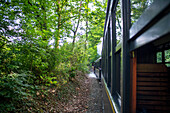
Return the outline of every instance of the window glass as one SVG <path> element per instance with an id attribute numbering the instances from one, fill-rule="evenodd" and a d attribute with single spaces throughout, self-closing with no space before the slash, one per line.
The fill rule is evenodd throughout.
<path id="1" fill-rule="evenodd" d="M 119 96 L 120 94 L 120 89 L 121 85 L 120 83 L 121 77 L 120 79 L 121 75 L 121 71 L 120 73 L 121 67 L 120 65 L 122 64 L 120 64 L 121 60 L 120 54 L 121 54 L 120 50 L 116 55 L 116 82 L 115 80 L 116 84 L 116 91 L 118 94 Z"/>
<path id="2" fill-rule="evenodd" d="M 162 52 L 157 52 L 157 63 L 161 63 L 162 61 Z"/>
<path id="3" fill-rule="evenodd" d="M 131 0 L 131 22 L 132 24 L 135 23 L 144 11 L 146 8 L 152 4 L 154 0 Z"/>
<path id="4" fill-rule="evenodd" d="M 165 50 L 165 62 L 170 62 L 170 48 L 169 50 Z"/>
<path id="5" fill-rule="evenodd" d="M 164 65 L 168 66 L 166 67 L 170 67 L 170 63 Z"/>

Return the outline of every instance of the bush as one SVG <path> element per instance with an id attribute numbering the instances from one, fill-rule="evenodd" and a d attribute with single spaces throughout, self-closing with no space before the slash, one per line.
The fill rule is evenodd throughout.
<path id="1" fill-rule="evenodd" d="M 61 59 L 61 63 L 64 63 L 66 66 L 62 68 L 66 68 L 67 72 L 68 70 L 69 76 L 70 77 L 74 77 L 76 75 L 76 71 L 80 71 L 84 72 L 84 73 L 88 71 L 88 69 L 87 64 L 89 63 L 88 60 L 88 56 L 86 51 L 83 46 L 84 46 L 84 45 L 78 42 L 74 44 L 76 45 L 75 46 L 73 50 L 72 44 L 65 43 L 61 48 L 60 50 L 62 55 L 66 56 Z"/>
<path id="2" fill-rule="evenodd" d="M 3 76 L 0 80 L 0 109 L 1 107 L 0 112 L 6 112 L 16 110 L 14 109 L 18 106 L 22 106 L 24 104 L 24 100 L 26 100 L 30 97 L 33 92 L 30 91 L 33 91 L 33 87 L 30 83 L 32 82 L 30 81 L 32 77 L 30 74 L 26 73 L 19 74 L 13 73 L 14 74 L 10 74 L 6 76 Z"/>

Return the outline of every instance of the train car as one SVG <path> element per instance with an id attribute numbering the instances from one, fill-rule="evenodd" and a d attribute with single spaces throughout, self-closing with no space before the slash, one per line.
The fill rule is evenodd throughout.
<path id="1" fill-rule="evenodd" d="M 170 0 L 145 0 L 149 5 L 142 12 L 138 19 L 133 24 L 133 16 L 135 16 L 135 11 L 132 10 L 141 4 L 132 5 L 138 0 L 108 0 L 106 16 L 104 29 L 103 44 L 101 60 L 101 80 L 103 87 L 103 94 L 104 112 L 107 113 L 170 113 Z M 120 31 L 117 29 L 117 25 L 122 27 Z M 116 13 L 120 8 L 121 15 Z M 121 20 L 119 22 L 118 16 L 121 16 Z M 121 35 L 117 33 L 120 32 Z M 121 4 L 118 3 L 121 2 Z"/>

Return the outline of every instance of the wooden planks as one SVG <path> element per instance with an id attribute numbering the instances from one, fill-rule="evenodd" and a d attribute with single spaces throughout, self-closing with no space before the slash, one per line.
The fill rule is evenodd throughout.
<path id="1" fill-rule="evenodd" d="M 141 110 L 144 109 L 149 112 L 152 113 L 169 113 L 170 111 L 170 102 L 169 104 L 170 98 L 170 86 L 168 73 L 167 68 L 165 65 L 161 64 L 138 64 L 137 67 L 137 110 Z"/>
<path id="2" fill-rule="evenodd" d="M 139 72 L 144 73 L 146 72 L 147 73 L 151 73 L 158 72 L 156 73 L 161 72 L 167 72 L 167 69 L 165 65 L 163 64 L 138 64 L 137 67 L 137 72 L 141 73 Z"/>

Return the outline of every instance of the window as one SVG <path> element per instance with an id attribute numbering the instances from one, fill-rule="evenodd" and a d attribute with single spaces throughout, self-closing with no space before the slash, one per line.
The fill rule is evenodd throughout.
<path id="1" fill-rule="evenodd" d="M 120 67 L 121 63 L 120 65 L 121 59 L 120 55 L 122 53 L 119 51 L 116 55 L 116 82 L 115 80 L 116 84 L 116 92 L 120 97 L 120 69 L 121 65 Z"/>
<path id="2" fill-rule="evenodd" d="M 162 52 L 157 52 L 157 63 L 162 63 Z"/>
<path id="3" fill-rule="evenodd" d="M 170 48 L 169 50 L 165 50 L 165 62 L 170 62 Z"/>
<path id="4" fill-rule="evenodd" d="M 167 67 L 170 67 L 170 49 L 166 50 L 164 50 L 160 52 L 157 52 L 156 55 L 156 62 L 159 63 L 165 64 Z"/>
<path id="5" fill-rule="evenodd" d="M 164 51 L 165 59 L 165 65 L 168 67 L 170 67 L 170 49 Z"/>

